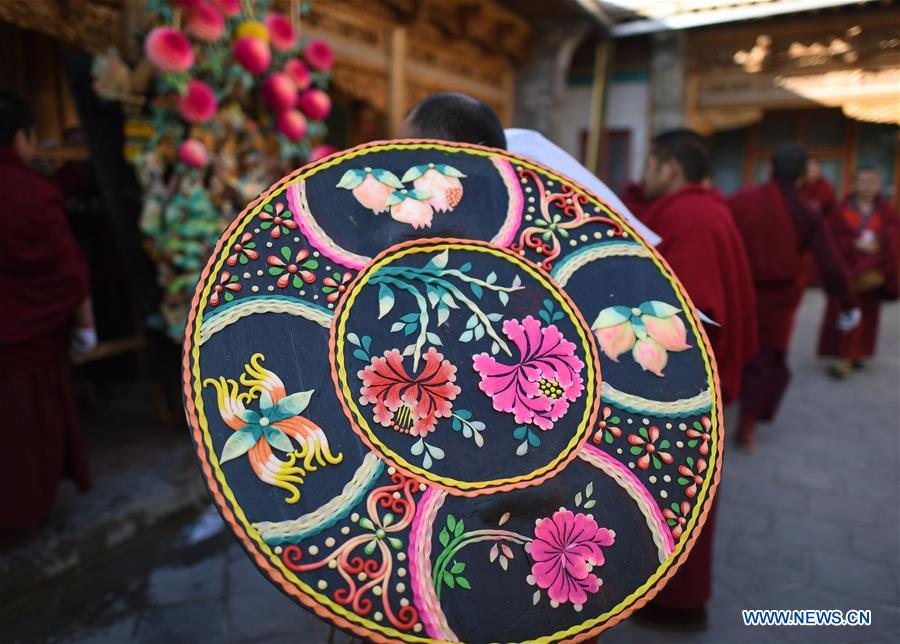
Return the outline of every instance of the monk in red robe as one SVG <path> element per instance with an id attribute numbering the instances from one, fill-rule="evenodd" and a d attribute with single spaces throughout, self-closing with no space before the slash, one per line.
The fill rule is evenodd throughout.
<path id="1" fill-rule="evenodd" d="M 897 299 L 900 256 L 900 223 L 897 213 L 881 195 L 881 177 L 875 169 L 862 168 L 857 171 L 854 193 L 848 196 L 840 207 L 828 220 L 832 236 L 839 242 L 839 251 L 862 310 L 862 321 L 859 327 L 846 334 L 840 333 L 835 327 L 840 309 L 840 301 L 834 297 L 829 298 L 819 338 L 819 355 L 837 358 L 828 371 L 837 378 L 847 378 L 854 366 L 859 367 L 864 359 L 872 356 L 875 351 L 882 300 Z"/>
<path id="2" fill-rule="evenodd" d="M 4 418 L 0 426 L 0 530 L 34 526 L 50 512 L 61 477 L 72 476 L 81 490 L 89 488 L 89 473 L 77 426 L 73 394 L 69 376 L 68 355 L 71 347 L 81 351 L 96 342 L 90 312 L 87 269 L 61 207 L 63 198 L 55 188 L 26 167 L 37 143 L 28 106 L 14 95 L 0 94 L 0 279 L 0 388 Z"/>
<path id="3" fill-rule="evenodd" d="M 742 243 L 726 204 L 719 193 L 703 185 L 709 175 L 709 156 L 702 138 L 691 130 L 673 130 L 659 135 L 653 140 L 644 174 L 643 191 L 650 203 L 640 217 L 645 224 L 660 235 L 663 240 L 657 247 L 687 291 L 696 307 L 719 325 L 706 327 L 717 363 L 724 402 L 732 401 L 740 392 L 743 365 L 757 352 L 754 294 L 749 267 Z M 640 614 L 640 619 L 680 628 L 704 628 L 706 621 L 705 605 L 711 595 L 712 583 L 712 552 L 715 524 L 715 505 L 689 558 L 667 585 Z"/>
<path id="4" fill-rule="evenodd" d="M 826 290 L 836 298 L 842 313 L 839 325 L 847 330 L 859 322 L 859 311 L 832 241 L 827 232 L 822 215 L 804 201 L 797 189 L 808 163 L 806 149 L 796 144 L 788 144 L 779 148 L 772 157 L 771 181 L 738 192 L 728 201 L 744 242 L 756 289 L 757 316 L 760 351 L 744 370 L 741 397 L 741 417 L 737 437 L 738 445 L 752 447 L 758 420 L 769 421 L 774 419 L 790 379 L 786 356 L 794 325 L 795 314 L 800 304 L 805 286 L 803 256 L 809 251 L 814 256 Z"/>
<path id="5" fill-rule="evenodd" d="M 832 213 L 836 206 L 836 197 L 833 185 L 821 173 L 821 166 L 817 159 L 809 158 L 805 178 L 799 189 L 801 197 L 811 206 L 817 210 L 827 219 Z M 805 282 L 807 286 L 821 285 L 821 280 L 815 260 L 812 254 L 807 254 L 804 259 L 804 271 L 806 278 Z"/>

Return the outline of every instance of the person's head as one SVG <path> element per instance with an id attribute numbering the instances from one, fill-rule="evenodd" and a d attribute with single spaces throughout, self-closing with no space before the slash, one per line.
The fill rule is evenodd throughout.
<path id="1" fill-rule="evenodd" d="M 703 138 L 695 131 L 685 128 L 679 128 L 660 133 L 652 141 L 644 171 L 643 185 L 646 196 L 652 200 L 676 191 L 687 185 L 701 183 L 709 176 L 710 170 L 709 155 Z"/>
<path id="2" fill-rule="evenodd" d="M 440 139 L 455 142 L 473 143 L 496 148 L 505 149 L 506 141 L 502 125 L 493 109 L 485 103 L 468 95 L 452 92 L 442 92 L 431 95 L 420 103 L 411 111 L 402 124 L 399 133 L 400 138 L 425 138 Z"/>
<path id="3" fill-rule="evenodd" d="M 778 181 L 796 183 L 803 179 L 807 171 L 808 155 L 805 147 L 796 143 L 786 143 L 778 147 L 771 158 L 771 170 L 772 178 Z"/>
<path id="4" fill-rule="evenodd" d="M 11 147 L 24 162 L 31 161 L 36 148 L 37 142 L 31 109 L 21 98 L 10 92 L 0 91 L 0 147 Z"/>
<path id="5" fill-rule="evenodd" d="M 855 179 L 855 192 L 858 198 L 868 201 L 874 200 L 880 192 L 882 179 L 880 174 L 875 168 L 867 166 L 862 166 L 857 169 Z"/>
<path id="6" fill-rule="evenodd" d="M 811 183 L 817 181 L 821 176 L 821 167 L 819 161 L 814 158 L 810 158 L 807 163 L 805 179 L 806 181 Z"/>

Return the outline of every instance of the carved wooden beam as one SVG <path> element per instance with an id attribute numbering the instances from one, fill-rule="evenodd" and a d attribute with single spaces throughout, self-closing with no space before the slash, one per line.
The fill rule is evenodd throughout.
<path id="1" fill-rule="evenodd" d="M 58 39 L 76 48 L 95 53 L 103 52 L 110 47 L 120 45 L 123 32 L 123 22 L 120 2 L 97 0 L 67 0 L 63 2 L 32 0 L 3 0 L 0 4 L 0 19 L 25 29 L 37 31 Z"/>

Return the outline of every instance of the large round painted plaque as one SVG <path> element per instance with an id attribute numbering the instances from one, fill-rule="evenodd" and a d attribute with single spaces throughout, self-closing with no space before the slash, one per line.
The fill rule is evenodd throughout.
<path id="1" fill-rule="evenodd" d="M 603 202 L 554 172 L 499 150 L 426 141 L 372 143 L 309 165 L 276 184 L 245 210 L 221 237 L 198 285 L 186 331 L 184 382 L 186 408 L 203 474 L 223 517 L 263 574 L 300 604 L 347 631 L 373 641 L 571 641 L 597 634 L 622 620 L 656 593 L 685 559 L 705 520 L 719 476 L 721 456 L 721 402 L 709 345 L 688 297 L 660 257 Z"/>

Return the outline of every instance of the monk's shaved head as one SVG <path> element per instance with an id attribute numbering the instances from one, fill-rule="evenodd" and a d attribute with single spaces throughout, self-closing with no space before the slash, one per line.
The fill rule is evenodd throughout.
<path id="1" fill-rule="evenodd" d="M 781 145 L 777 148 L 771 159 L 772 175 L 774 179 L 786 181 L 795 182 L 806 174 L 808 159 L 808 154 L 805 147 L 796 143 L 789 143 Z"/>

